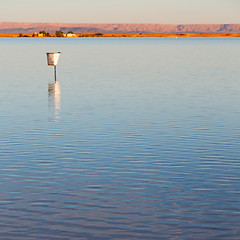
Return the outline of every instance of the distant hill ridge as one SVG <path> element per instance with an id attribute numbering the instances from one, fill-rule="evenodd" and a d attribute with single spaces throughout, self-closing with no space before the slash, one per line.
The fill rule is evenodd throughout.
<path id="1" fill-rule="evenodd" d="M 184 24 L 180 25 L 174 24 L 93 24 L 81 23 L 77 24 L 63 23 L 34 23 L 12 22 L 0 22 L 0 33 L 27 33 L 38 32 L 43 30 L 47 32 L 52 33 L 58 30 L 62 30 L 64 32 L 73 31 L 77 33 L 88 32 L 114 33 L 121 33 L 119 34 L 128 33 L 190 33 L 240 33 L 240 24 Z"/>

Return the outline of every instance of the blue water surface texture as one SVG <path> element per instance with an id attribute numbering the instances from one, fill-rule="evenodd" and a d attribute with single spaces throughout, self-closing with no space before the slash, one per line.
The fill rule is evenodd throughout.
<path id="1" fill-rule="evenodd" d="M 0 42 L 0 175 L 0 240 L 54 239 L 52 240 L 81 239 L 225 239 L 231 240 L 240 238 L 240 66 L 240 40 L 235 38 L 90 38 L 58 39 L 2 38 Z M 57 83 L 54 82 L 53 67 L 48 66 L 46 55 L 48 51 L 61 51 L 57 72 Z"/>

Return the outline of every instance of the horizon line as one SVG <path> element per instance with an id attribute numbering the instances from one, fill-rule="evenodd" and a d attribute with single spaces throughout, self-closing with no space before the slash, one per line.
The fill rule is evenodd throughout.
<path id="1" fill-rule="evenodd" d="M 30 22 L 20 21 L 0 21 L 0 23 L 33 23 L 40 24 L 38 23 L 45 24 L 100 24 L 98 25 L 103 24 L 137 24 L 135 25 L 140 24 L 138 25 L 148 24 L 157 25 L 155 24 L 166 25 L 226 25 L 224 24 L 231 25 L 239 25 L 240 23 L 137 23 L 131 22 L 119 23 L 120 22 L 106 23 L 86 22 L 51 22 L 36 22 L 28 21 Z"/>

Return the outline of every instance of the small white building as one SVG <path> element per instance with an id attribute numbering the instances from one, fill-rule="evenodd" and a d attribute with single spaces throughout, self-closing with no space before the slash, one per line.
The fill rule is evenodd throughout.
<path id="1" fill-rule="evenodd" d="M 67 32 L 66 37 L 74 37 L 77 36 L 73 33 L 68 33 Z"/>

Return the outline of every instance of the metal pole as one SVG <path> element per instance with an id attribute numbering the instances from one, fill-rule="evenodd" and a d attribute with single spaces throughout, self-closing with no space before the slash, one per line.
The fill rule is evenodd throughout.
<path id="1" fill-rule="evenodd" d="M 56 76 L 56 66 L 54 66 L 54 70 L 55 82 L 57 81 Z"/>

